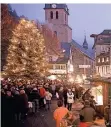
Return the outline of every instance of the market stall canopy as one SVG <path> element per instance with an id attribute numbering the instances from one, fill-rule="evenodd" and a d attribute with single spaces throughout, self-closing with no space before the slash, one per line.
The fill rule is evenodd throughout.
<path id="1" fill-rule="evenodd" d="M 89 80 L 91 82 L 101 82 L 106 83 L 110 85 L 111 85 L 111 76 L 110 78 L 106 78 L 99 77 L 95 78 L 90 78 L 86 79 Z"/>

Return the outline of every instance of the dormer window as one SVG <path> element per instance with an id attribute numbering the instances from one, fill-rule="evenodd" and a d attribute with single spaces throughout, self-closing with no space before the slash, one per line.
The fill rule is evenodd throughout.
<path id="1" fill-rule="evenodd" d="M 56 19 L 58 19 L 58 11 L 56 11 Z"/>
<path id="2" fill-rule="evenodd" d="M 53 12 L 51 10 L 50 14 L 50 18 L 53 19 Z"/>

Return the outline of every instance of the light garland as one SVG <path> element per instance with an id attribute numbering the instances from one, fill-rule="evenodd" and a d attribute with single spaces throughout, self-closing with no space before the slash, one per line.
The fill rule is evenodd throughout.
<path id="1" fill-rule="evenodd" d="M 5 74 L 9 76 L 14 75 L 19 77 L 20 75 L 24 76 L 33 77 L 33 75 L 36 75 L 41 74 L 46 72 L 47 66 L 46 60 L 45 57 L 45 49 L 44 40 L 43 36 L 42 36 L 34 23 L 30 21 L 23 19 L 22 18 L 19 22 L 18 26 L 16 28 L 13 32 L 13 35 L 10 41 L 10 45 L 8 50 L 7 63 L 6 67 L 4 69 Z"/>

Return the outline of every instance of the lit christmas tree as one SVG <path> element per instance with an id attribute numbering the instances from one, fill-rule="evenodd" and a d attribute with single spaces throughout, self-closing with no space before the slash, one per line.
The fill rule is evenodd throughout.
<path id="1" fill-rule="evenodd" d="M 13 30 L 13 35 L 10 41 L 10 45 L 8 49 L 7 63 L 5 67 L 4 68 L 4 74 L 9 77 L 14 77 L 12 76 L 19 78 L 17 77 L 23 78 L 21 77 L 33 78 L 37 76 L 38 75 L 45 74 L 45 72 L 47 69 L 47 64 L 45 58 L 45 52 L 44 39 L 43 37 L 37 28 L 37 27 L 34 23 L 34 22 L 23 19 L 21 19 L 18 25 L 14 31 Z"/>

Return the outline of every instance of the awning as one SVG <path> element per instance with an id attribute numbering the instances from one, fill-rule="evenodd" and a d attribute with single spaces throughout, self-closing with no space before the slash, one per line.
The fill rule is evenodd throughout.
<path id="1" fill-rule="evenodd" d="M 87 80 L 89 80 L 91 82 L 103 82 L 108 84 L 111 85 L 111 78 L 87 78 Z"/>

